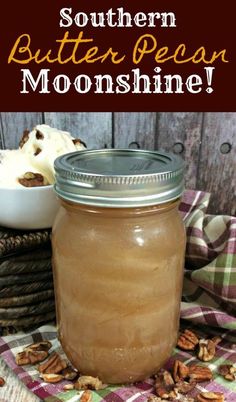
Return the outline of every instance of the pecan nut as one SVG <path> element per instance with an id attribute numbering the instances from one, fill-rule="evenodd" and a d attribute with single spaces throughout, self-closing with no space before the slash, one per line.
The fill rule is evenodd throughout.
<path id="1" fill-rule="evenodd" d="M 65 380 L 73 381 L 78 375 L 78 372 L 70 366 L 62 370 L 61 374 L 62 374 Z"/>
<path id="2" fill-rule="evenodd" d="M 85 390 L 80 398 L 80 402 L 92 402 L 92 392 L 89 390 Z"/>
<path id="3" fill-rule="evenodd" d="M 191 383 L 184 381 L 180 381 L 176 383 L 175 387 L 179 393 L 184 394 L 186 394 L 194 389 L 196 385 L 196 382 L 189 382 Z"/>
<path id="4" fill-rule="evenodd" d="M 3 377 L 0 377 L 0 387 L 3 387 L 5 385 L 5 381 Z"/>
<path id="5" fill-rule="evenodd" d="M 216 336 L 212 338 L 211 341 L 216 345 L 218 345 L 222 340 L 223 339 L 219 336 Z"/>
<path id="6" fill-rule="evenodd" d="M 40 341 L 40 342 L 28 345 L 28 346 L 24 348 L 24 350 L 37 351 L 49 351 L 52 346 L 51 342 L 49 341 Z"/>
<path id="7" fill-rule="evenodd" d="M 197 395 L 197 400 L 200 402 L 224 402 L 224 394 L 219 392 L 203 392 Z"/>
<path id="8" fill-rule="evenodd" d="M 218 372 L 223 376 L 227 375 L 230 371 L 230 368 L 234 366 L 230 365 L 226 365 L 226 364 L 224 365 L 220 365 L 218 368 Z"/>
<path id="9" fill-rule="evenodd" d="M 180 400 L 180 402 L 195 402 L 195 400 L 193 398 L 189 397 L 182 397 Z"/>
<path id="10" fill-rule="evenodd" d="M 58 353 L 56 353 L 56 352 L 52 354 L 47 361 L 38 366 L 38 369 L 40 373 L 49 374 L 57 374 L 67 367 L 67 363 L 66 360 L 62 359 L 61 358 Z"/>
<path id="11" fill-rule="evenodd" d="M 63 376 L 59 374 L 49 374 L 43 373 L 39 376 L 45 381 L 43 382 L 52 383 L 57 383 L 63 380 Z"/>
<path id="12" fill-rule="evenodd" d="M 31 344 L 24 348 L 22 352 L 17 353 L 15 360 L 17 365 L 35 364 L 41 362 L 47 358 L 49 354 L 48 352 L 52 345 L 51 342 L 47 341 L 42 341 L 37 343 Z"/>
<path id="13" fill-rule="evenodd" d="M 157 396 L 158 396 L 163 399 L 168 399 L 175 398 L 178 396 L 178 392 L 175 388 L 175 384 L 173 379 L 170 373 L 166 370 L 161 370 L 157 373 L 155 383 L 155 389 Z"/>
<path id="14" fill-rule="evenodd" d="M 89 376 L 80 376 L 74 385 L 76 390 L 85 390 L 90 389 L 99 390 L 104 389 L 104 384 L 98 379 L 100 378 Z"/>
<path id="15" fill-rule="evenodd" d="M 199 340 L 197 336 L 194 332 L 191 331 L 186 329 L 183 333 L 180 334 L 177 344 L 178 347 L 184 350 L 194 350 L 196 346 L 199 342 Z"/>
<path id="16" fill-rule="evenodd" d="M 235 381 L 236 377 L 234 374 L 228 373 L 230 374 L 225 375 L 225 377 L 224 378 L 228 381 Z"/>
<path id="17" fill-rule="evenodd" d="M 208 381 L 212 380 L 213 376 L 212 372 L 208 367 L 197 365 L 190 365 L 189 368 L 189 374 L 190 382 L 201 382 Z"/>
<path id="18" fill-rule="evenodd" d="M 227 380 L 229 381 L 233 381 L 236 380 L 236 367 L 235 367 L 232 365 L 221 365 L 218 370 L 221 375 Z"/>
<path id="19" fill-rule="evenodd" d="M 18 182 L 23 186 L 26 187 L 38 187 L 45 186 L 49 184 L 47 180 L 42 174 L 31 172 L 26 172 L 23 176 L 18 178 Z"/>
<path id="20" fill-rule="evenodd" d="M 27 352 L 25 351 L 23 352 L 19 352 L 15 357 L 15 361 L 17 365 L 21 366 L 25 365 L 30 364 L 30 359 Z"/>
<path id="21" fill-rule="evenodd" d="M 35 139 L 42 140 L 44 139 L 44 136 L 37 128 L 35 136 L 37 138 Z"/>
<path id="22" fill-rule="evenodd" d="M 206 340 L 205 339 L 201 339 L 199 342 L 199 347 L 198 356 L 199 360 L 207 362 L 213 359 L 215 355 L 216 350 L 215 348 L 216 344 L 211 340 L 210 339 Z"/>
<path id="23" fill-rule="evenodd" d="M 29 137 L 29 135 L 30 131 L 28 130 L 24 130 L 23 133 L 23 135 L 19 143 L 19 147 L 22 148 L 24 144 L 28 141 Z"/>
<path id="24" fill-rule="evenodd" d="M 173 368 L 173 377 L 175 382 L 177 382 L 186 378 L 189 376 L 189 368 L 182 362 L 178 360 L 175 360 Z"/>
<path id="25" fill-rule="evenodd" d="M 66 384 L 63 386 L 63 390 L 66 391 L 73 390 L 74 388 L 74 384 L 72 383 L 68 383 L 70 384 Z"/>
<path id="26" fill-rule="evenodd" d="M 47 358 L 48 356 L 48 352 L 46 351 L 35 351 L 25 350 L 22 352 L 20 352 L 16 355 L 15 360 L 16 364 L 20 366 L 30 364 L 35 364 L 41 362 Z"/>
<path id="27" fill-rule="evenodd" d="M 37 147 L 34 153 L 34 156 L 36 156 L 40 153 L 42 152 L 41 148 Z"/>
<path id="28" fill-rule="evenodd" d="M 76 138 L 72 140 L 72 141 L 75 146 L 77 145 L 81 146 L 79 145 L 83 145 L 86 149 L 87 146 L 86 143 L 81 140 L 81 139 Z"/>

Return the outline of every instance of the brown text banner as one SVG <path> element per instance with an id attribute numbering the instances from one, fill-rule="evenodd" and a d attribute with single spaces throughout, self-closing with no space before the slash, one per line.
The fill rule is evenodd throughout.
<path id="1" fill-rule="evenodd" d="M 2 7 L 2 21 L 0 29 L 0 44 L 1 90 L 2 94 L 0 110 L 7 111 L 154 111 L 235 111 L 235 86 L 234 16 L 232 5 L 200 0 L 195 6 L 182 1 L 177 3 L 173 0 L 156 2 L 147 0 L 141 5 L 121 1 L 113 3 L 103 0 L 96 2 L 59 0 L 55 3 L 43 0 L 33 6 L 23 0 L 19 3 L 5 3 Z"/>

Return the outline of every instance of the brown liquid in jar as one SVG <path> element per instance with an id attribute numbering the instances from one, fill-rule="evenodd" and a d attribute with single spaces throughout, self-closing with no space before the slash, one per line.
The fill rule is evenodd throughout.
<path id="1" fill-rule="evenodd" d="M 148 207 L 130 208 L 107 208 L 87 206 L 61 200 L 62 206 L 53 228 L 53 257 L 55 288 L 59 337 L 64 350 L 70 360 L 80 373 L 99 377 L 103 382 L 110 383 L 132 382 L 144 379 L 157 371 L 169 357 L 176 343 L 179 323 L 180 298 L 182 289 L 183 267 L 185 244 L 185 233 L 182 221 L 178 213 L 178 201 Z"/>

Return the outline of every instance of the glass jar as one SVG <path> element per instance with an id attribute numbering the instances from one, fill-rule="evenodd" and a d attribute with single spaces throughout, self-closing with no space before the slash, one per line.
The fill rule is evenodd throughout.
<path id="1" fill-rule="evenodd" d="M 174 155 L 138 150 L 98 150 L 77 152 L 59 157 L 55 163 L 56 175 L 56 191 L 61 200 L 61 208 L 54 225 L 52 240 L 56 303 L 59 337 L 64 350 L 70 360 L 80 373 L 99 377 L 103 382 L 110 383 L 134 382 L 146 378 L 157 371 L 169 357 L 176 343 L 179 323 L 179 315 L 182 286 L 185 243 L 185 233 L 183 224 L 178 212 L 179 199 L 183 190 L 183 162 Z"/>

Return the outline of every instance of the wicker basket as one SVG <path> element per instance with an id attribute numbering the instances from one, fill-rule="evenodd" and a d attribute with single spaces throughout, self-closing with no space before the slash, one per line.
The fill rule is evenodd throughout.
<path id="1" fill-rule="evenodd" d="M 50 231 L 46 230 L 40 231 L 25 232 L 0 228 L 0 334 L 6 334 L 21 330 L 27 330 L 50 321 L 55 321 L 55 310 L 51 258 L 51 254 Z"/>

